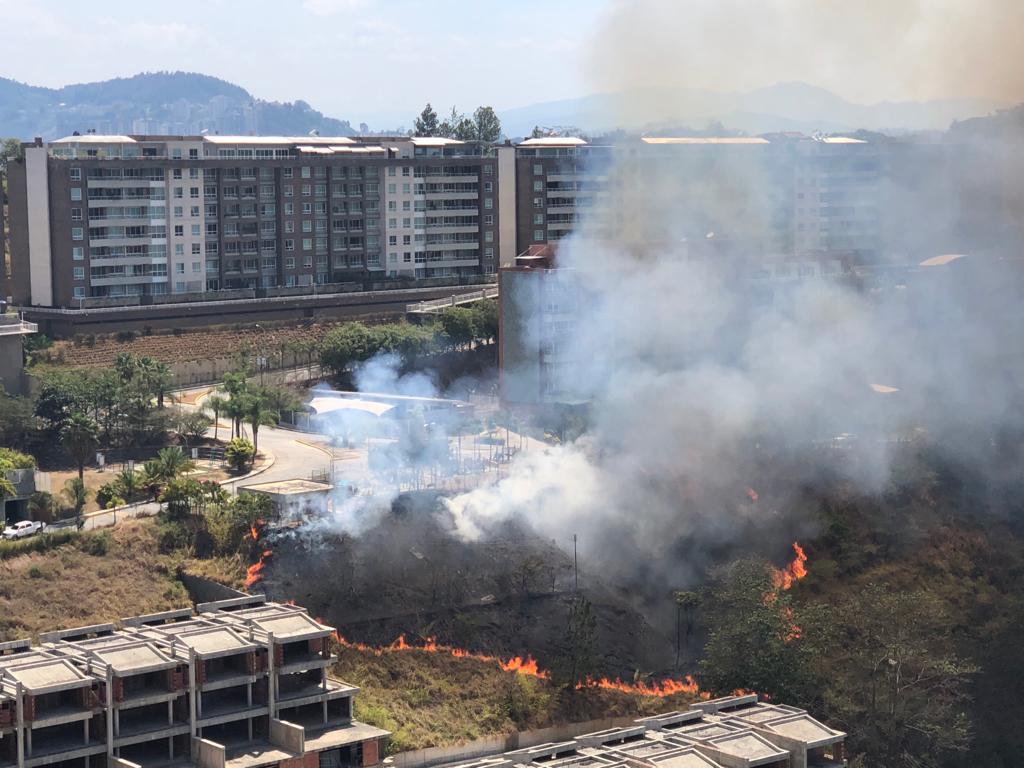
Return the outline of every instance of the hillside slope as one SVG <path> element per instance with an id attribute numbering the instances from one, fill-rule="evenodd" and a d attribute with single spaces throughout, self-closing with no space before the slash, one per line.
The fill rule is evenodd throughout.
<path id="1" fill-rule="evenodd" d="M 349 122 L 327 117 L 302 101 L 283 103 L 260 100 L 239 86 L 207 75 L 184 72 L 155 72 L 98 82 L 70 85 L 58 89 L 42 88 L 0 78 L 0 136 L 29 139 L 37 135 L 49 140 L 92 129 L 100 133 L 132 134 L 143 133 L 173 135 L 207 132 L 226 134 L 304 135 L 314 129 L 325 135 L 351 135 L 353 131 Z"/>

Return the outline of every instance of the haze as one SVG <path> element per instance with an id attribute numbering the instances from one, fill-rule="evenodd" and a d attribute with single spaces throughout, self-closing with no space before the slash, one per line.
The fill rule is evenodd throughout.
<path id="1" fill-rule="evenodd" d="M 57 86 L 157 70 L 195 70 L 240 84 L 259 98 L 286 101 L 304 99 L 329 115 L 357 122 L 407 124 L 427 99 L 442 109 L 454 104 L 469 110 L 481 102 L 502 109 L 589 94 L 661 86 L 737 92 L 793 79 L 824 87 L 857 102 L 967 98 L 1020 101 L 1022 71 L 1013 52 L 1014 34 L 1024 26 L 1024 4 L 1011 0 L 871 0 L 859 3 L 812 2 L 808 0 L 647 0 L 624 2 L 518 0 L 514 4 L 465 0 L 304 0 L 291 3 L 182 0 L 170 15 L 162 4 L 131 3 L 121 0 L 83 4 L 60 0 L 0 0 L 0 15 L 6 28 L 3 75 L 35 85 Z"/>

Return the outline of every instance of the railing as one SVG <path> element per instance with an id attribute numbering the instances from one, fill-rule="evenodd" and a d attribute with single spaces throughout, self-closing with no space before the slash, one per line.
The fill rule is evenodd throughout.
<path id="1" fill-rule="evenodd" d="M 421 313 L 432 314 L 437 313 L 446 308 L 491 298 L 496 298 L 500 292 L 497 286 L 484 288 L 480 290 L 435 300 L 425 301 L 407 305 L 406 313 Z"/>

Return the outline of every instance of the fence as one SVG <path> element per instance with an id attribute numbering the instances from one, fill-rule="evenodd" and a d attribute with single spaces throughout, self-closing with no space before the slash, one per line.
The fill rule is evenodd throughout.
<path id="1" fill-rule="evenodd" d="M 413 303 L 406 306 L 406 313 L 424 313 L 431 314 L 439 312 L 446 308 L 491 298 L 497 298 L 499 291 L 497 285 L 466 293 L 454 294 L 450 297 Z"/>

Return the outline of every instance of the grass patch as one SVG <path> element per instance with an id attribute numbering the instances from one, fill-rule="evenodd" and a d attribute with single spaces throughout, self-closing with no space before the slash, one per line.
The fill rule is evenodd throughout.
<path id="1" fill-rule="evenodd" d="M 0 541 L 0 561 L 10 558 L 38 552 L 44 552 L 57 548 L 77 539 L 83 535 L 73 529 L 65 529 L 49 532 L 45 532 L 21 539 Z"/>
<path id="2" fill-rule="evenodd" d="M 393 732 L 387 753 L 461 743 L 485 736 L 619 715 L 642 715 L 688 707 L 695 697 L 685 694 L 663 698 L 639 696 L 599 689 L 576 691 L 560 690 L 550 681 L 501 670 L 496 663 L 416 651 L 378 654 L 349 647 L 340 647 L 332 674 L 361 688 L 355 700 L 355 718 Z"/>

